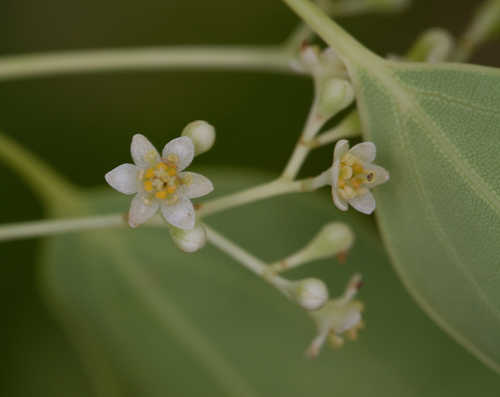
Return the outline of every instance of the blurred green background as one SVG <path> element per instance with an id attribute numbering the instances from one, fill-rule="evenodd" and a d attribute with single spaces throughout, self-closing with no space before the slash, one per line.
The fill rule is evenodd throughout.
<path id="1" fill-rule="evenodd" d="M 274 173 L 279 172 L 293 147 L 311 100 L 311 85 L 307 79 L 270 74 L 254 73 L 156 71 L 144 73 L 126 72 L 38 79 L 0 83 L 0 129 L 47 161 L 75 184 L 89 188 L 102 185 L 104 172 L 128 159 L 128 147 L 133 133 L 140 132 L 148 136 L 158 146 L 178 135 L 185 124 L 193 119 L 205 119 L 217 126 L 218 138 L 216 148 L 198 160 L 197 165 L 241 167 Z M 96 1 L 53 1 L 1 0 L 0 5 L 0 54 L 5 55 L 57 50 L 190 44 L 275 44 L 284 39 L 297 23 L 296 17 L 279 1 L 190 0 Z M 79 373 L 77 354 L 43 303 L 37 285 L 37 260 L 40 254 L 41 241 L 31 240 L 0 244 L 2 275 L 0 279 L 2 326 L 0 332 L 2 348 L 0 391 L 1 395 L 57 395 L 56 391 L 35 389 L 27 383 L 42 384 L 46 376 L 43 363 L 58 348 L 62 375 L 58 382 L 71 384 L 71 366 Z M 462 32 L 479 2 L 418 0 L 404 14 L 372 15 L 342 19 L 341 23 L 363 43 L 378 53 L 404 53 L 419 33 L 429 27 L 442 26 L 457 34 Z M 43 218 L 45 213 L 38 200 L 16 175 L 2 165 L 0 169 L 1 223 Z M 479 390 L 483 381 L 489 385 L 484 394 L 494 395 L 500 384 L 491 372 L 464 353 L 465 366 L 470 364 Z M 500 67 L 499 42 L 490 42 L 475 57 L 473 62 Z M 303 173 L 316 172 L 328 166 L 331 158 L 329 148 L 315 152 Z M 458 382 L 448 373 L 442 387 Z M 435 327 L 419 312 L 418 319 L 429 327 Z M 393 278 L 388 267 L 380 271 Z M 452 345 L 443 334 L 439 340 Z M 460 357 L 461 348 L 456 347 L 456 357 Z M 326 388 L 323 395 L 331 395 Z"/>

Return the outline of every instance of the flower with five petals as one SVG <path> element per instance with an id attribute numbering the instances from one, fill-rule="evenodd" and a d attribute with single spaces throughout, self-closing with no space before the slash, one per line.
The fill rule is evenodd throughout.
<path id="1" fill-rule="evenodd" d="M 168 223 L 180 229 L 189 230 L 195 226 L 195 211 L 190 199 L 203 196 L 209 193 L 214 189 L 210 180 L 199 174 L 183 170 L 190 165 L 194 157 L 194 146 L 192 140 L 185 136 L 173 139 L 165 145 L 161 156 L 147 138 L 140 134 L 135 134 L 132 140 L 131 147 L 131 154 L 135 164 L 123 164 L 106 173 L 105 178 L 109 185 L 119 192 L 129 195 L 135 194 L 130 207 L 128 222 L 131 227 L 136 227 L 144 223 L 159 210 Z"/>

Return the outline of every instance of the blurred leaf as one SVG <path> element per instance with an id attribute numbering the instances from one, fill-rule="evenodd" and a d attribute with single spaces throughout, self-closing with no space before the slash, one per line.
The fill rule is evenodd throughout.
<path id="1" fill-rule="evenodd" d="M 500 219 L 499 134 L 500 114 L 500 69 L 458 64 L 432 64 L 393 62 L 382 59 L 365 48 L 328 18 L 321 10 L 304 0 L 285 0 L 317 30 L 345 61 L 357 92 L 357 102 L 366 138 L 375 142 L 379 151 L 377 161 L 391 171 L 391 182 L 376 190 L 377 212 L 383 238 L 395 265 L 405 284 L 424 310 L 455 339 L 493 369 L 500 372 L 500 259 L 499 254 Z"/>
<path id="2" fill-rule="evenodd" d="M 291 304 L 269 286 L 211 246 L 193 255 L 182 254 L 171 243 L 167 230 L 147 228 L 136 230 L 105 230 L 61 236 L 47 241 L 43 266 L 43 287 L 55 310 L 65 317 L 72 333 L 80 342 L 80 349 L 100 395 L 160 396 L 277 396 L 336 395 L 467 396 L 476 391 L 480 383 L 483 396 L 497 396 L 500 380 L 438 330 L 415 306 L 393 274 L 370 218 L 351 214 L 339 214 L 325 195 L 293 195 L 257 203 L 208 218 L 209 223 L 267 261 L 277 259 L 304 245 L 323 224 L 335 218 L 351 222 L 357 234 L 357 242 L 345 266 L 333 260 L 317 262 L 294 273 L 295 278 L 306 274 L 323 277 L 331 287 L 332 295 L 340 294 L 350 274 L 363 271 L 367 284 L 360 297 L 367 302 L 367 328 L 356 343 L 349 343 L 340 351 L 332 352 L 327 349 L 314 361 L 306 360 L 302 354 L 315 332 L 313 325 L 304 312 Z M 247 172 L 208 170 L 202 171 L 213 179 L 219 195 L 270 179 Z M 88 205 L 91 212 L 104 213 L 127 208 L 129 199 L 109 190 L 88 195 Z"/>

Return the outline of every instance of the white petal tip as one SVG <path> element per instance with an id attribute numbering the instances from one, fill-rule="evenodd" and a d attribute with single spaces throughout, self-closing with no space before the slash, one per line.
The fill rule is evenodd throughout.
<path id="1" fill-rule="evenodd" d="M 376 203 L 374 198 L 372 194 L 369 192 L 362 196 L 355 197 L 355 198 L 349 201 L 349 204 L 358 211 L 362 213 L 367 215 L 371 215 L 374 211 L 376 207 Z"/>
<path id="2" fill-rule="evenodd" d="M 105 179 L 108 184 L 113 188 L 119 192 L 127 195 L 136 193 L 138 188 L 137 179 L 138 169 L 135 165 L 129 164 L 122 164 L 105 174 Z"/>

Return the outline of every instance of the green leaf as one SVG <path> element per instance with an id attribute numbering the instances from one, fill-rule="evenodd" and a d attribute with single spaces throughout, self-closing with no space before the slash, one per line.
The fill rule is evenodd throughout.
<path id="1" fill-rule="evenodd" d="M 458 341 L 490 367 L 500 372 L 500 264 L 499 247 L 500 225 L 500 155 L 500 70 L 470 65 L 400 63 L 385 61 L 364 48 L 309 2 L 302 0 L 286 0 L 300 15 L 304 16 L 332 47 L 336 48 L 347 64 L 357 92 L 358 106 L 366 139 L 375 141 L 378 151 L 377 161 L 391 171 L 391 181 L 376 190 L 377 214 L 383 238 L 397 270 L 407 287 L 425 311 Z"/>
<path id="2" fill-rule="evenodd" d="M 339 214 L 327 195 L 297 194 L 257 203 L 208 218 L 207 222 L 258 256 L 270 261 L 278 259 L 301 247 L 327 222 L 336 219 L 351 223 L 357 235 L 355 246 L 344 266 L 333 260 L 318 261 L 290 274 L 294 278 L 316 276 L 325 278 L 334 296 L 340 294 L 351 273 L 361 271 L 365 276 L 366 285 L 360 296 L 367 304 L 367 327 L 356 341 L 337 351 L 326 349 L 312 362 L 302 354 L 316 332 L 312 322 L 305 313 L 240 265 L 210 246 L 195 254 L 183 254 L 175 248 L 166 229 L 152 228 L 102 230 L 78 234 L 69 234 L 48 240 L 44 252 L 42 285 L 52 307 L 63 319 L 78 347 L 98 395 L 115 396 L 220 396 L 333 395 L 470 396 L 480 383 L 483 396 L 497 396 L 500 380 L 441 332 L 413 303 L 393 273 L 371 219 L 358 214 Z M 213 180 L 218 195 L 237 190 L 271 179 L 246 172 L 208 170 L 202 172 Z M 90 212 L 103 213 L 126 209 L 130 200 L 108 189 L 104 192 L 90 193 L 86 200 Z"/>

